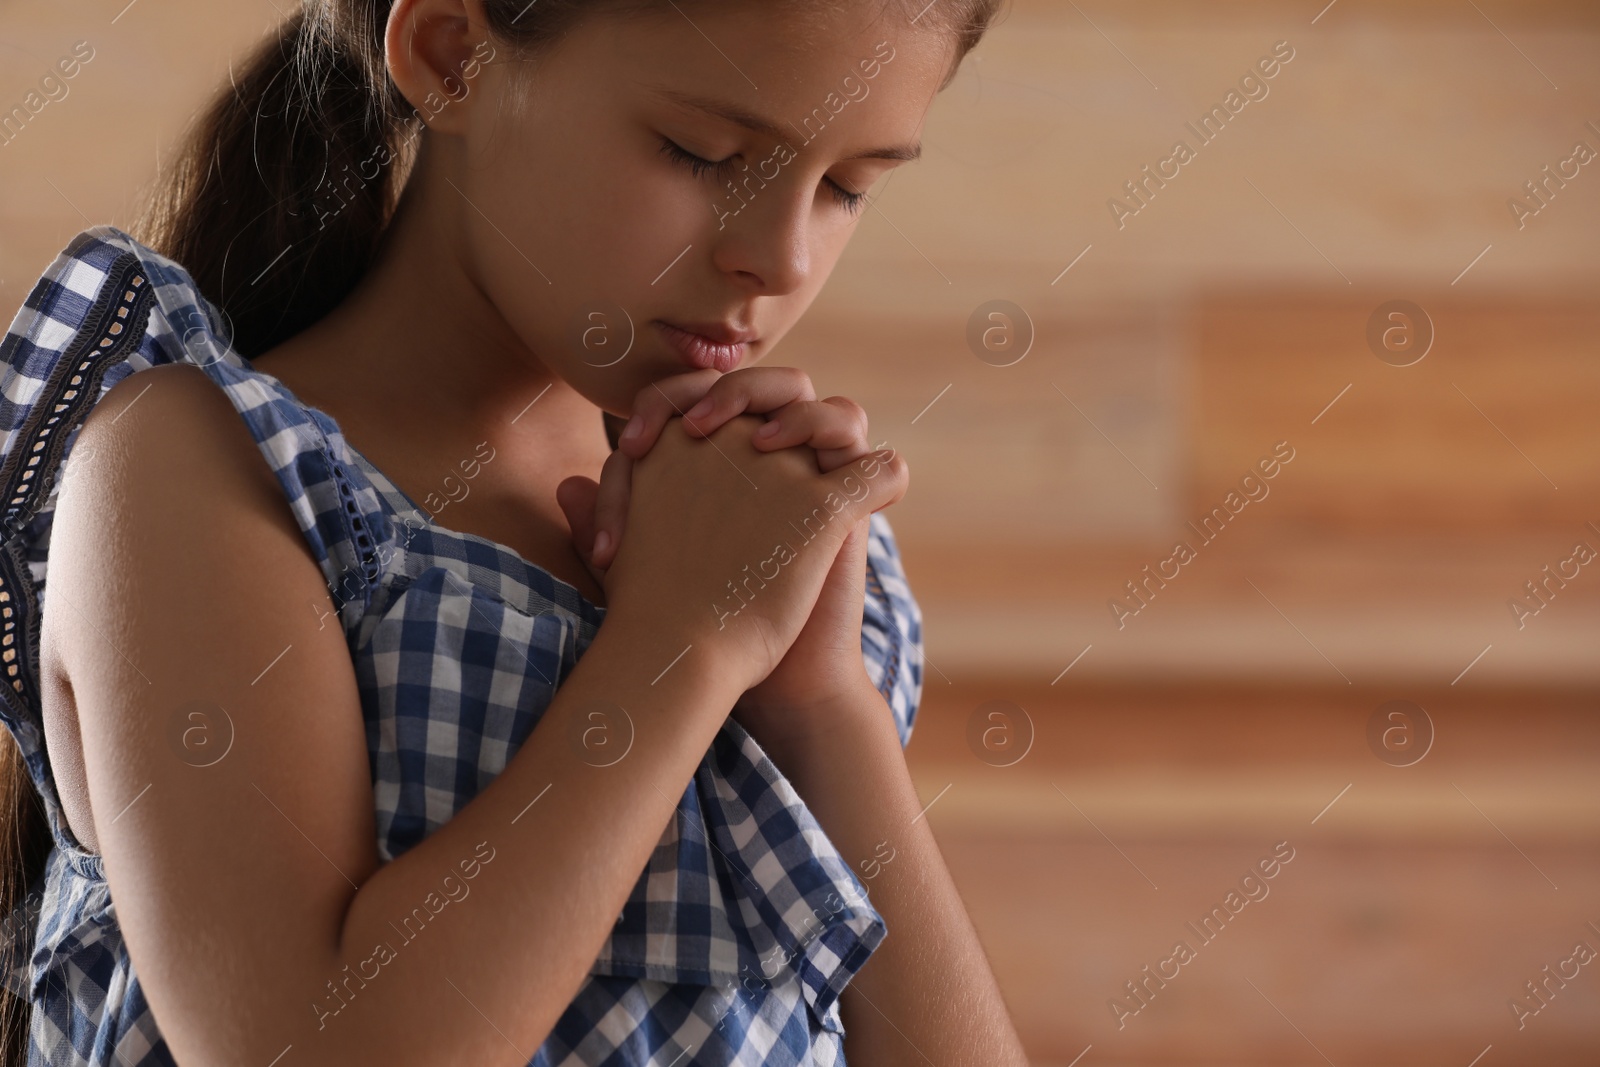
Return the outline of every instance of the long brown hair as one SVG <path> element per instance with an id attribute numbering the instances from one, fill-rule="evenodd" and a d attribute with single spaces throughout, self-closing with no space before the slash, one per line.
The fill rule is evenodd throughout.
<path id="1" fill-rule="evenodd" d="M 28 898 L 29 886 L 42 872 L 53 844 L 41 798 L 34 788 L 20 750 L 8 731 L 2 731 L 0 760 L 0 913 L 5 962 L 13 971 L 4 977 L 18 981 L 25 990 L 30 967 L 28 956 L 20 950 L 32 941 L 29 931 L 37 921 L 37 900 Z M 24 1067 L 30 1014 L 27 998 L 16 996 L 7 985 L 0 993 L 0 1055 L 4 1056 L 5 1067 Z"/>
<path id="2" fill-rule="evenodd" d="M 422 125 L 419 110 L 408 103 L 388 75 L 383 39 L 393 0 L 304 0 L 301 7 L 251 53 L 193 125 L 182 149 L 133 232 L 149 246 L 186 267 L 202 293 L 223 313 L 234 349 L 247 358 L 263 353 L 322 318 L 349 294 L 369 266 L 400 194 Z M 49 853 L 49 831 L 17 746 L 7 737 L 0 746 L 0 860 L 0 915 L 18 908 Z M 665 0 L 482 0 L 494 38 L 518 59 L 532 58 L 558 41 L 580 18 L 661 9 Z M 946 82 L 997 16 L 1003 0 L 879 0 L 881 8 L 952 36 L 956 45 Z M 0 989 L 0 1067 L 23 1067 L 29 1021 L 28 1002 Z M 860 0 L 795 0 L 804 6 L 845 6 Z M 676 8 L 697 6 L 690 0 L 677 0 Z"/>

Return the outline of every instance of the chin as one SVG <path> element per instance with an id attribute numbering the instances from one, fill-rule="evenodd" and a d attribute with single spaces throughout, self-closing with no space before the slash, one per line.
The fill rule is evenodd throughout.
<path id="1" fill-rule="evenodd" d="M 644 370 L 635 366 L 629 375 L 612 377 L 608 372 L 598 381 L 588 381 L 581 387 L 573 383 L 575 389 L 605 414 L 623 419 L 631 417 L 639 393 L 653 384 L 683 372 L 670 368 L 659 370 Z"/>

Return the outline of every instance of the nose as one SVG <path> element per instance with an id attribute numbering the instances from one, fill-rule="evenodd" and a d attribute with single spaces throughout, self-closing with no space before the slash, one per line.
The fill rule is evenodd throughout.
<path id="1" fill-rule="evenodd" d="M 753 181 L 741 186 L 742 197 L 729 196 L 729 205 L 740 205 L 735 213 L 723 216 L 723 228 L 714 231 L 713 263 L 722 272 L 734 276 L 752 292 L 761 295 L 786 295 L 802 287 L 811 268 L 808 226 L 812 204 L 796 174 L 758 187 Z"/>

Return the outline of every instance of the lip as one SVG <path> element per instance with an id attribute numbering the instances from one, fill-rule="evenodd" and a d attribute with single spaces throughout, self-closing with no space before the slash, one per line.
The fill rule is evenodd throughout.
<path id="1" fill-rule="evenodd" d="M 749 345 L 758 339 L 754 331 L 721 323 L 693 323 L 675 324 L 656 319 L 653 323 L 672 347 L 678 351 L 686 364 L 697 369 L 714 369 L 725 373 L 737 367 L 748 352 Z"/>

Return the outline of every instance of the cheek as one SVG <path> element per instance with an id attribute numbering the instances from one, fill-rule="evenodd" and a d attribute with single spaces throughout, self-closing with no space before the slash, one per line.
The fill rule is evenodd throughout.
<path id="1" fill-rule="evenodd" d="M 641 153 L 638 136 L 606 131 L 598 116 L 568 113 L 546 121 L 503 121 L 471 173 L 472 183 L 485 192 L 483 210 L 559 287 L 581 293 L 606 288 L 614 299 L 648 284 L 688 244 L 697 239 L 697 230 L 710 214 L 708 195 L 674 178 L 660 163 Z M 500 221 L 499 211 L 514 222 L 515 230 Z M 533 273 L 524 260 L 524 272 Z"/>
<path id="2" fill-rule="evenodd" d="M 661 374 L 663 358 L 648 320 L 663 315 L 672 293 L 694 290 L 670 286 L 672 272 L 651 284 L 690 243 L 696 246 L 671 268 L 681 272 L 705 245 L 703 212 L 709 216 L 704 194 L 686 198 L 683 186 L 647 159 L 641 164 L 637 147 L 628 150 L 582 133 L 580 121 L 519 131 L 515 138 L 502 137 L 475 159 L 462 188 L 471 204 L 446 185 L 445 192 L 461 201 L 468 270 L 519 338 L 548 368 L 598 405 L 614 411 Z M 603 341 L 606 347 L 585 349 L 584 339 Z M 609 367 L 611 352 L 629 354 Z M 539 149 L 539 145 L 567 146 L 556 152 Z"/>
<path id="3" fill-rule="evenodd" d="M 648 322 L 668 315 L 680 304 L 698 313 L 748 300 L 751 294 L 718 266 L 717 189 L 712 181 L 681 172 L 640 143 L 638 131 L 606 134 L 601 116 L 554 108 L 550 119 L 502 114 L 492 129 L 474 130 L 465 158 L 471 161 L 453 189 L 443 184 L 442 195 L 455 200 L 464 230 L 463 252 L 469 272 L 520 340 L 555 374 L 597 405 L 612 411 L 626 411 L 639 389 L 677 369 Z M 809 275 L 796 291 L 760 299 L 759 322 L 767 350 L 789 331 L 819 293 L 856 227 L 824 204 L 815 204 L 807 229 Z M 611 366 L 609 355 L 629 351 Z"/>

